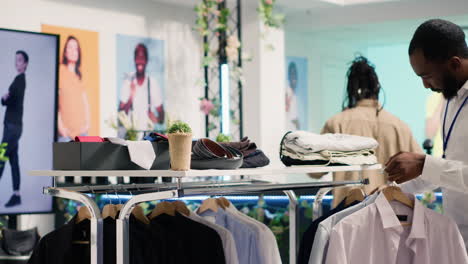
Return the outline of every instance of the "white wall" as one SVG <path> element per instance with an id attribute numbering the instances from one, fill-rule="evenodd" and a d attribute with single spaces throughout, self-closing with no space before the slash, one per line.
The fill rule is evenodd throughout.
<path id="1" fill-rule="evenodd" d="M 20 230 L 26 230 L 31 229 L 37 227 L 38 232 L 41 237 L 45 235 L 54 230 L 55 226 L 54 227 L 55 219 L 55 214 L 32 214 L 28 215 L 19 215 L 17 219 L 17 229 Z"/>
<path id="2" fill-rule="evenodd" d="M 271 30 L 266 34 L 262 23 L 259 19 L 255 7 L 249 6 L 245 6 L 243 10 L 243 50 L 253 55 L 253 61 L 244 63 L 243 70 L 245 74 L 246 84 L 243 91 L 244 118 L 243 123 L 245 130 L 245 135 L 249 136 L 266 154 L 270 159 L 272 165 L 279 165 L 279 145 L 282 137 L 286 131 L 285 124 L 286 113 L 285 112 L 285 59 L 284 32 L 282 29 L 278 30 Z M 273 44 L 274 50 L 268 48 L 268 44 Z"/>
<path id="3" fill-rule="evenodd" d="M 420 81 L 410 67 L 407 55 L 407 47 L 416 28 L 428 18 L 420 18 L 420 14 L 415 14 L 415 18 L 410 20 L 388 21 L 382 23 L 352 24 L 336 27 L 329 21 L 323 24 L 317 24 L 306 30 L 289 23 L 286 30 L 286 55 L 307 57 L 309 62 L 309 126 L 313 132 L 319 132 L 326 121 L 333 115 L 340 112 L 345 93 L 346 81 L 346 72 L 355 55 L 359 53 L 367 57 L 375 66 L 382 86 L 385 93 L 380 95 L 381 102 L 385 102 L 385 108 L 410 125 L 419 143 L 424 141 L 424 125 L 425 99 L 428 93 L 423 88 Z M 443 17 L 460 25 L 468 25 L 468 15 Z M 375 14 L 362 15 L 361 21 L 373 21 Z M 402 100 L 409 100 L 408 98 L 417 98 L 403 105 L 413 107 L 410 109 L 400 106 Z M 350 11 L 349 16 L 354 19 L 356 10 L 348 8 Z M 394 14 L 394 18 L 398 18 L 398 14 Z M 318 29 L 316 28 L 329 27 L 326 29 Z M 403 99 L 402 94 L 408 96 Z M 359 10 L 366 9 L 360 6 Z"/>
<path id="4" fill-rule="evenodd" d="M 291 56 L 306 57 L 308 61 L 309 76 L 308 77 L 309 91 L 308 98 L 309 102 L 308 107 L 309 115 L 309 130 L 313 132 L 319 133 L 327 119 L 340 111 L 345 92 L 345 80 L 347 68 L 349 67 L 349 62 L 353 60 L 355 54 L 362 53 L 364 56 L 366 50 L 362 50 L 357 44 L 338 42 L 333 39 L 323 37 L 321 33 L 306 33 L 286 31 L 286 56 Z"/>
<path id="5" fill-rule="evenodd" d="M 124 34 L 156 38 L 165 40 L 166 94 L 166 108 L 168 115 L 175 119 L 179 119 L 189 122 L 193 129 L 195 136 L 204 136 L 203 116 L 198 110 L 198 98 L 203 95 L 202 87 L 195 87 L 197 80 L 202 77 L 200 68 L 201 54 L 201 39 L 192 29 L 195 17 L 194 11 L 187 7 L 176 7 L 158 4 L 148 0 L 135 0 L 131 1 L 119 0 L 24 0 L 2 0 L 2 6 L 0 10 L 0 27 L 33 31 L 41 31 L 41 24 L 46 24 L 90 30 L 99 32 L 101 89 L 101 136 L 114 135 L 115 131 L 107 126 L 105 121 L 116 112 L 116 45 L 116 34 Z"/>
<path id="6" fill-rule="evenodd" d="M 310 0 L 298 1 L 282 0 L 287 15 L 287 22 L 297 30 L 304 32 L 319 29 L 329 29 L 339 27 L 348 27 L 359 24 L 363 25 L 368 24 L 384 23 L 390 21 L 397 21 L 418 19 L 422 19 L 430 17 L 437 17 L 458 16 L 468 14 L 468 6 L 466 0 L 404 0 L 365 4 L 361 4 L 344 6 L 330 4 L 317 6 L 316 1 Z M 313 7 L 315 1 L 315 8 Z"/>

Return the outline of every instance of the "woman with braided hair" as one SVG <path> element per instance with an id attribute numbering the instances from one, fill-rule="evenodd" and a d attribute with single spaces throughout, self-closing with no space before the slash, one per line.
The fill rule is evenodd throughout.
<path id="1" fill-rule="evenodd" d="M 381 90 L 381 86 L 374 66 L 364 56 L 358 56 L 352 62 L 347 74 L 346 96 L 343 105 L 343 111 L 334 116 L 328 120 L 322 130 L 322 133 L 339 133 L 370 137 L 378 140 L 379 146 L 376 150 L 376 155 L 379 163 L 383 164 L 392 156 L 401 151 L 419 152 L 422 153 L 422 150 L 414 138 L 410 129 L 404 122 L 384 109 L 379 102 L 379 94 Z M 370 192 L 386 182 L 381 173 L 374 171 L 365 171 L 363 174 L 365 178 L 369 178 L 370 184 L 365 187 L 366 194 Z M 334 180 L 359 180 L 359 175 L 355 172 L 349 172 L 345 173 L 334 173 Z M 343 189 L 334 191 L 334 206 L 340 203 L 346 195 L 349 190 Z"/>

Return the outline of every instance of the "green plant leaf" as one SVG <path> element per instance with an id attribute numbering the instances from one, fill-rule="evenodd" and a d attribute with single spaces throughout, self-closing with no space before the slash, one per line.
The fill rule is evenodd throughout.
<path id="1" fill-rule="evenodd" d="M 210 122 L 207 129 L 209 131 L 211 131 L 217 128 L 216 124 L 215 124 L 212 122 Z"/>
<path id="2" fill-rule="evenodd" d="M 229 142 L 231 141 L 231 137 L 228 135 L 226 135 L 222 133 L 221 133 L 216 137 L 216 141 L 219 142 Z"/>
<path id="3" fill-rule="evenodd" d="M 177 121 L 171 125 L 168 130 L 169 135 L 170 134 L 179 133 L 191 133 L 192 131 L 190 127 L 187 123 L 181 121 Z"/>

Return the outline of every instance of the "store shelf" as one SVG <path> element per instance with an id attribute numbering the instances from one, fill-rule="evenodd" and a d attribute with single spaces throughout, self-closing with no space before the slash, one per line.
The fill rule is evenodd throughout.
<path id="1" fill-rule="evenodd" d="M 29 176 L 79 176 L 102 177 L 118 176 L 141 177 L 172 177 L 176 178 L 193 177 L 226 176 L 255 175 L 295 174 L 316 173 L 338 172 L 349 171 L 374 170 L 378 170 L 383 167 L 379 164 L 374 165 L 352 166 L 298 166 L 290 167 L 268 168 L 270 167 L 262 168 L 229 170 L 193 170 L 183 171 L 161 170 L 101 170 L 103 171 L 95 170 L 69 171 L 61 170 L 37 170 L 29 171 Z"/>

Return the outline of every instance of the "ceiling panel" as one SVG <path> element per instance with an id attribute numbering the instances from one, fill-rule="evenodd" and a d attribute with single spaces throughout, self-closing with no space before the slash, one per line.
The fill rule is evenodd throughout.
<path id="1" fill-rule="evenodd" d="M 167 4 L 171 5 L 175 5 L 189 7 L 194 7 L 197 3 L 201 2 L 197 0 L 151 0 L 151 1 L 159 3 Z"/>
<path id="2" fill-rule="evenodd" d="M 286 30 L 305 32 L 314 31 L 323 29 L 353 25 L 379 23 L 403 20 L 422 19 L 429 17 L 436 17 L 458 16 L 468 14 L 468 5 L 465 0 L 390 0 L 383 2 L 361 4 L 344 6 L 327 2 L 327 0 L 276 0 L 278 5 L 278 11 L 286 14 Z M 182 6 L 186 8 L 192 8 L 203 0 L 142 0 L 169 5 Z M 241 0 L 243 5 L 248 5 L 255 9 L 258 4 L 259 0 Z M 237 0 L 225 0 L 232 2 Z M 352 0 L 355 1 L 364 1 L 362 0 Z"/>

